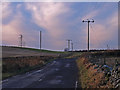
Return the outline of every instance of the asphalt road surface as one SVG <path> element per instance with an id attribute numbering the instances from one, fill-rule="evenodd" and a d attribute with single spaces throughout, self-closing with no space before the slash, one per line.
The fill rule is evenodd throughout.
<path id="1" fill-rule="evenodd" d="M 42 69 L 30 72 L 20 75 L 14 76 L 10 78 L 3 81 L 2 83 L 2 87 L 5 88 L 73 88 L 77 87 L 78 73 L 78 71 L 76 63 L 74 58 L 72 59 L 59 59 L 52 62 L 43 67 Z"/>

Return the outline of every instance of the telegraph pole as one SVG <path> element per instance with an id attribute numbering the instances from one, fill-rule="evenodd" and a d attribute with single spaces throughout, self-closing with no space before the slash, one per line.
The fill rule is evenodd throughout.
<path id="1" fill-rule="evenodd" d="M 42 31 L 40 31 L 40 51 L 41 49 L 41 45 L 42 37 L 41 34 L 42 36 Z"/>
<path id="2" fill-rule="evenodd" d="M 73 41 L 68 39 L 67 42 L 68 40 L 68 48 L 70 51 L 70 41 Z"/>
<path id="3" fill-rule="evenodd" d="M 22 40 L 23 42 L 22 38 L 23 40 L 23 35 L 20 35 L 20 45 L 22 48 Z"/>
<path id="4" fill-rule="evenodd" d="M 73 43 L 71 43 L 71 46 L 73 52 Z"/>
<path id="5" fill-rule="evenodd" d="M 88 24 L 88 43 L 87 48 L 88 46 L 88 53 L 89 51 L 89 24 L 90 22 L 94 23 L 94 20 L 91 21 L 87 19 L 88 20 L 84 20 L 81 22 L 87 22 Z"/>
<path id="6" fill-rule="evenodd" d="M 108 43 L 107 46 L 107 50 L 109 50 L 110 49 Z"/>

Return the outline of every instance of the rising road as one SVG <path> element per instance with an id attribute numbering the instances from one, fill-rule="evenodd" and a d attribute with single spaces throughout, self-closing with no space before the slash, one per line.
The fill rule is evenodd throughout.
<path id="1" fill-rule="evenodd" d="M 29 72 L 26 73 L 21 75 L 14 76 L 10 78 L 3 81 L 2 83 L 2 87 L 5 88 L 73 88 L 77 87 L 78 75 L 78 71 L 76 63 L 75 58 L 71 59 L 57 59 L 43 67 L 42 69 Z"/>

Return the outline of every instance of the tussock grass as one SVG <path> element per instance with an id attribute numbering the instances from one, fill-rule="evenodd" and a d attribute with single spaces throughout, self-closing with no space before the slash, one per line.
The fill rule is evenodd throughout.
<path id="1" fill-rule="evenodd" d="M 87 58 L 85 57 L 80 57 L 77 61 L 77 65 L 79 69 L 79 81 L 81 85 L 82 88 L 109 88 L 107 87 L 112 88 L 112 85 L 108 82 L 106 80 L 105 76 L 103 72 L 98 72 L 97 70 L 99 69 L 94 69 L 95 66 L 96 68 L 96 66 L 89 62 Z"/>
<path id="2" fill-rule="evenodd" d="M 40 68 L 39 69 L 43 66 L 50 62 L 51 61 L 55 59 L 55 57 L 48 57 L 44 56 L 46 57 L 42 57 L 36 56 L 32 57 L 28 56 L 30 57 L 13 57 L 9 58 L 11 57 L 7 58 L 3 58 L 2 67 L 3 65 L 2 70 L 2 79 L 6 79 L 7 78 L 15 75 L 24 73 L 32 70 L 36 69 Z"/>

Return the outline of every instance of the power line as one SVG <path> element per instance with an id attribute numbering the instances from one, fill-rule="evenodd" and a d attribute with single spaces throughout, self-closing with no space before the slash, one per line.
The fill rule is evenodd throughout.
<path id="1" fill-rule="evenodd" d="M 93 28 L 93 26 L 90 24 L 90 26 L 93 32 L 90 32 L 93 33 L 93 35 L 92 35 L 94 38 L 92 38 L 93 40 L 92 39 L 93 43 L 95 43 L 95 41 L 98 39 L 96 38 L 96 34 L 94 34 L 95 33 L 95 28 Z M 92 47 L 95 48 L 95 47 Z M 94 46 L 94 45 L 93 45 Z"/>
<path id="2" fill-rule="evenodd" d="M 90 26 L 92 30 L 93 32 L 94 30 L 91 24 L 90 25 Z"/>
<path id="3" fill-rule="evenodd" d="M 107 50 L 111 49 L 110 48 L 108 44 L 107 45 Z"/>

